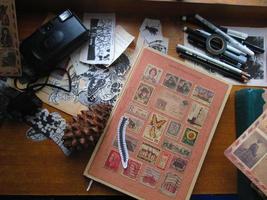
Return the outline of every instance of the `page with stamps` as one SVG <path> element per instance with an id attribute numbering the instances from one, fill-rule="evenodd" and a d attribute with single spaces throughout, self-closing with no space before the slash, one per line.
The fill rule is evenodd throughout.
<path id="1" fill-rule="evenodd" d="M 267 197 L 267 175 L 266 171 L 267 167 L 267 110 L 237 139 L 225 152 L 226 157 L 240 170 L 265 194 Z"/>
<path id="2" fill-rule="evenodd" d="M 15 1 L 13 0 L 0 0 L 0 35 L 0 76 L 8 76 L 13 77 L 20 76 L 21 74 L 21 66 L 19 50 L 19 42 L 17 29 L 17 25 L 15 5 Z"/>
<path id="3" fill-rule="evenodd" d="M 229 84 L 193 69 L 182 62 L 149 48 L 143 48 L 130 74 L 126 84 L 114 109 L 104 132 L 85 170 L 84 175 L 98 182 L 102 183 L 122 192 L 139 199 L 160 199 L 164 200 L 177 198 L 181 200 L 190 198 L 194 185 L 221 114 L 224 107 L 231 88 Z M 127 118 L 128 122 L 125 133 L 125 140 L 129 156 L 127 168 L 122 167 L 121 149 L 118 147 L 117 134 L 120 118 Z"/>

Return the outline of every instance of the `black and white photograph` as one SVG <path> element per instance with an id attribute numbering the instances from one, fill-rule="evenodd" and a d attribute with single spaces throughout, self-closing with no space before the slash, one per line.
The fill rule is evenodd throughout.
<path id="1" fill-rule="evenodd" d="M 115 48 L 114 43 L 115 45 L 115 14 L 89 14 L 84 14 L 83 22 L 86 27 L 90 30 L 90 38 L 87 44 L 82 48 L 80 57 L 80 61 L 89 64 L 100 64 L 109 65 L 113 61 Z"/>
<path id="2" fill-rule="evenodd" d="M 140 32 L 142 36 L 146 41 L 148 43 L 153 42 L 151 41 L 161 40 L 163 39 L 161 27 L 161 23 L 160 20 L 154 19 L 145 18 L 145 19 L 142 24 L 140 28 Z"/>
<path id="3" fill-rule="evenodd" d="M 256 132 L 252 134 L 246 139 L 246 140 L 242 142 L 240 146 L 234 151 L 234 155 L 240 159 L 248 168 L 252 168 L 266 153 L 267 149 L 267 140 L 260 134 Z"/>

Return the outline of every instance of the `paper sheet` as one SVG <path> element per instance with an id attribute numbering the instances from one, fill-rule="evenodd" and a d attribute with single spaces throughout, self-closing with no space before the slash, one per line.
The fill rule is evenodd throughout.
<path id="1" fill-rule="evenodd" d="M 162 36 L 161 25 L 160 20 L 154 19 L 145 18 L 140 28 L 140 32 L 143 38 L 149 43 L 156 40 L 162 40 Z"/>
<path id="2" fill-rule="evenodd" d="M 107 65 L 111 64 L 111 63 L 114 58 L 115 23 L 115 14 L 92 14 L 86 13 L 84 15 L 83 22 L 86 27 L 90 30 L 90 38 L 87 44 L 85 44 L 82 48 L 80 57 L 80 61 L 89 64 L 102 64 Z"/>
<path id="3" fill-rule="evenodd" d="M 21 70 L 21 63 L 19 53 L 19 41 L 17 27 L 16 13 L 15 6 L 15 1 L 13 0 L 0 0 L 0 7 L 1 11 L 0 22 L 0 36 L 1 34 L 0 41 L 0 76 L 20 76 L 22 71 Z"/>
<path id="4" fill-rule="evenodd" d="M 111 63 L 111 64 L 124 52 L 134 39 L 135 37 L 128 33 L 122 26 L 118 25 L 117 24 L 115 31 L 115 53 L 114 58 Z M 107 67 L 110 66 L 109 64 Z"/>
<path id="5" fill-rule="evenodd" d="M 139 34 L 136 45 L 136 49 L 142 49 L 142 47 L 150 47 L 156 50 L 157 50 L 162 53 L 167 54 L 168 52 L 168 47 L 169 39 L 165 37 L 162 38 L 162 40 L 156 40 L 149 43 L 147 43 L 147 41 L 143 38 L 141 34 Z"/>

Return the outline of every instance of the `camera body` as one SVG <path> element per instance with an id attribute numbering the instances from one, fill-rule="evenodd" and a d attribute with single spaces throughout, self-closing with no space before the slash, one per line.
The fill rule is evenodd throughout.
<path id="1" fill-rule="evenodd" d="M 38 77 L 47 75 L 51 72 L 56 65 L 72 52 L 89 39 L 89 32 L 85 26 L 81 23 L 78 17 L 69 10 L 66 10 L 43 25 L 39 28 L 31 35 L 20 43 L 20 51 L 22 55 L 24 60 L 34 73 Z"/>

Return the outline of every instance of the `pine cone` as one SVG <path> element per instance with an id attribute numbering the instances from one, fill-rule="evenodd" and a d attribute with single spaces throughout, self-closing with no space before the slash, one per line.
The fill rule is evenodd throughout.
<path id="1" fill-rule="evenodd" d="M 69 124 L 65 130 L 63 138 L 63 144 L 68 148 L 72 150 L 80 150 L 88 148 L 90 144 L 94 146 L 97 142 L 105 127 L 111 111 L 112 107 L 111 105 L 105 104 L 98 104 L 89 107 L 89 110 L 85 110 L 81 111 L 81 114 L 78 114 L 77 117 L 73 117 L 73 121 Z"/>

